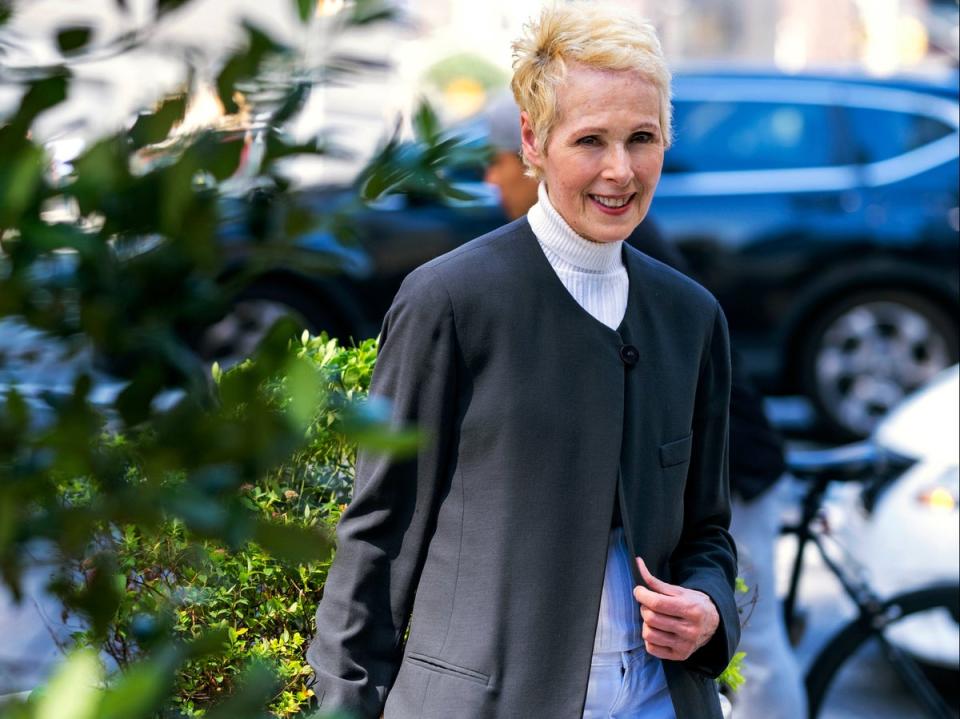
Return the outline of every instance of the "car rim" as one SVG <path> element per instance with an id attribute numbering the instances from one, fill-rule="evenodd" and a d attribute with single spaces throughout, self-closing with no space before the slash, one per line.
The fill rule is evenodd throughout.
<path id="1" fill-rule="evenodd" d="M 815 364 L 816 384 L 824 408 L 842 425 L 860 434 L 868 434 L 883 415 L 904 396 L 949 365 L 950 354 L 944 337 L 925 315 L 903 304 L 885 300 L 857 305 L 837 317 L 823 333 Z"/>

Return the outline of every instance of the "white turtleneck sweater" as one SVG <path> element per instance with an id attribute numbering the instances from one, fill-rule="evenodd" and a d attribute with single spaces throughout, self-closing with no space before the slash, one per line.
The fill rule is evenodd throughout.
<path id="1" fill-rule="evenodd" d="M 545 255 L 567 290 L 590 315 L 612 329 L 616 329 L 622 321 L 627 306 L 629 280 L 622 258 L 622 241 L 600 243 L 589 241 L 575 233 L 552 205 L 547 195 L 545 185 L 540 183 L 539 200 L 527 213 L 528 221 Z M 610 535 L 594 652 L 626 651 L 643 645 L 639 608 L 632 594 L 633 582 L 630 566 L 630 558 L 622 527 L 611 530 Z"/>
<path id="2" fill-rule="evenodd" d="M 541 182 L 538 192 L 539 201 L 528 211 L 527 219 L 544 253 L 563 284 L 580 305 L 597 320 L 615 330 L 623 319 L 628 300 L 628 275 L 622 260 L 622 241 L 603 243 L 589 241 L 574 232 L 551 204 L 544 186 Z"/>

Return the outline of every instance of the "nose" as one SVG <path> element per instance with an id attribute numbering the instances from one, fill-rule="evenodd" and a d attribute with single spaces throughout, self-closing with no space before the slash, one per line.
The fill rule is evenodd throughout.
<path id="1" fill-rule="evenodd" d="M 632 178 L 633 174 L 629 153 L 626 148 L 618 144 L 611 144 L 606 154 L 603 172 L 603 178 L 621 186 L 627 185 Z"/>

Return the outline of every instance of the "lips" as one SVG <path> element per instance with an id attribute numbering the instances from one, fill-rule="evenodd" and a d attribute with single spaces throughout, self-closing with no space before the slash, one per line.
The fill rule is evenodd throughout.
<path id="1" fill-rule="evenodd" d="M 618 214 L 624 212 L 636 196 L 636 192 L 632 194 L 615 196 L 590 194 L 589 197 L 599 208 L 608 213 Z"/>

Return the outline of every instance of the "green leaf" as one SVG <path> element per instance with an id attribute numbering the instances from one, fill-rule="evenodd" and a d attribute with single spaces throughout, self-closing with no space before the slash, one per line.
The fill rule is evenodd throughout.
<path id="1" fill-rule="evenodd" d="M 124 583 L 122 575 L 118 575 L 115 559 L 112 555 L 102 554 L 94 558 L 93 565 L 87 572 L 87 581 L 82 589 L 67 598 L 67 605 L 87 616 L 89 620 L 93 634 L 100 637 L 105 636 L 120 606 Z"/>
<path id="2" fill-rule="evenodd" d="M 402 458 L 412 456 L 423 440 L 422 434 L 418 431 L 413 429 L 388 431 L 384 429 L 367 427 L 360 429 L 351 428 L 344 430 L 345 435 L 356 441 L 359 446 L 365 449 Z"/>
<path id="3" fill-rule="evenodd" d="M 99 688 L 103 680 L 103 668 L 94 651 L 85 648 L 70 655 L 60 666 L 50 681 L 39 691 L 40 697 L 36 704 L 35 719 L 96 719 L 101 696 Z"/>
<path id="4" fill-rule="evenodd" d="M 187 104 L 185 93 L 164 100 L 154 112 L 140 115 L 128 133 L 135 149 L 158 143 L 167 138 L 173 125 L 183 120 Z"/>
<path id="5" fill-rule="evenodd" d="M 16 154 L 0 159 L 0 228 L 16 226 L 22 214 L 34 199 L 34 195 L 42 178 L 44 163 L 44 153 L 39 147 L 25 143 Z M 0 140 L 0 146 L 5 144 Z M 13 128 L 4 128 L 5 131 Z"/>
<path id="6" fill-rule="evenodd" d="M 8 496 L 0 492 L 0 556 L 3 556 L 7 550 L 10 543 L 14 538 L 15 534 L 18 529 L 18 523 L 17 510 L 15 500 L 15 496 L 11 492 Z"/>
<path id="7" fill-rule="evenodd" d="M 74 53 L 87 45 L 90 40 L 92 33 L 91 28 L 86 26 L 66 27 L 57 32 L 56 40 L 61 53 L 66 54 Z"/>
<path id="8" fill-rule="evenodd" d="M 277 523 L 261 519 L 255 525 L 254 540 L 274 556 L 296 564 L 303 564 L 326 559 L 332 548 L 332 539 L 329 534 L 320 532 L 315 529 Z"/>
<path id="9" fill-rule="evenodd" d="M 35 118 L 42 112 L 64 101 L 67 96 L 67 74 L 61 70 L 59 73 L 32 83 L 22 99 L 18 110 L 11 122 L 12 126 L 18 128 L 18 132 L 25 133 Z M 0 143 L 0 150 L 6 150 Z"/>
<path id="10" fill-rule="evenodd" d="M 390 405 L 385 399 L 369 399 L 362 402 L 353 402 L 346 406 L 340 431 L 367 449 L 399 456 L 409 456 L 415 452 L 422 440 L 421 434 L 413 428 L 393 428 L 390 423 Z"/>
<path id="11" fill-rule="evenodd" d="M 190 642 L 187 646 L 188 655 L 192 659 L 202 658 L 202 657 L 214 655 L 222 651 L 229 643 L 229 637 L 227 627 L 215 627 L 205 631 L 198 637 Z"/>
<path id="12" fill-rule="evenodd" d="M 731 691 L 736 692 L 742 687 L 746 680 L 742 673 L 742 666 L 746 653 L 744 652 L 738 652 L 733 655 L 728 665 L 716 680 L 719 685 L 728 687 Z"/>
<path id="13" fill-rule="evenodd" d="M 203 536 L 221 536 L 225 532 L 230 520 L 229 512 L 220 501 L 204 497 L 195 492 L 189 492 L 182 491 L 175 496 L 168 499 L 167 508 L 174 516 L 182 520 L 193 531 Z"/>
<path id="14" fill-rule="evenodd" d="M 310 20 L 316 8 L 316 0 L 295 0 L 300 20 L 305 23 Z"/>
<path id="15" fill-rule="evenodd" d="M 265 715 L 264 709 L 267 703 L 275 694 L 280 684 L 279 678 L 271 667 L 262 661 L 253 661 L 238 680 L 239 689 L 206 715 L 207 719 L 234 719 L 238 717 L 260 717 Z"/>
<path id="16" fill-rule="evenodd" d="M 231 114 L 238 111 L 238 107 L 234 99 L 237 83 L 255 77 L 263 60 L 270 54 L 280 50 L 280 46 L 260 30 L 249 24 L 245 24 L 248 40 L 247 47 L 230 57 L 217 77 L 216 84 L 219 98 L 224 107 L 226 112 Z"/>
<path id="17" fill-rule="evenodd" d="M 359 179 L 361 197 L 366 201 L 373 201 L 395 188 L 410 174 L 409 168 L 404 166 L 402 159 L 403 146 L 395 136 L 377 153 Z"/>
<path id="18" fill-rule="evenodd" d="M 173 684 L 177 670 L 187 654 L 181 645 L 168 645 L 163 647 L 150 658 L 136 663 L 127 668 L 116 683 L 105 694 L 97 719 L 147 719 L 156 715 L 157 711 L 161 709 Z"/>
<path id="19" fill-rule="evenodd" d="M 128 428 L 135 426 L 149 418 L 151 413 L 151 403 L 158 393 L 163 389 L 164 379 L 161 368 L 157 363 L 144 363 L 139 366 L 132 380 L 118 395 L 115 405 Z"/>
<path id="20" fill-rule="evenodd" d="M 429 103 L 422 98 L 412 119 L 413 126 L 417 139 L 422 142 L 429 144 L 433 144 L 439 135 L 440 127 L 439 119 Z"/>
<path id="21" fill-rule="evenodd" d="M 78 179 L 66 190 L 77 199 L 82 213 L 103 212 L 108 197 L 129 188 L 132 181 L 129 170 L 127 154 L 124 146 L 115 136 L 96 142 L 73 163 Z"/>
<path id="22" fill-rule="evenodd" d="M 29 245 L 36 253 L 48 253 L 64 249 L 74 250 L 89 260 L 98 260 L 105 254 L 106 246 L 102 239 L 96 235 L 85 231 L 73 224 L 62 223 L 52 224 L 34 221 L 24 221 L 21 225 L 22 239 L 25 245 Z"/>
<path id="23" fill-rule="evenodd" d="M 310 83 L 301 81 L 296 83 L 285 96 L 283 101 L 273 113 L 269 121 L 269 125 L 273 128 L 277 128 L 281 126 L 295 114 L 302 109 L 308 98 L 312 87 Z"/>
<path id="24" fill-rule="evenodd" d="M 179 236 L 189 214 L 189 208 L 195 198 L 192 185 L 194 175 L 200 170 L 197 154 L 195 150 L 188 150 L 177 162 L 163 170 L 159 178 L 161 186 L 161 196 L 158 201 L 160 216 L 160 230 L 167 236 Z"/>
<path id="25" fill-rule="evenodd" d="M 290 402 L 288 406 L 288 412 L 297 426 L 303 431 L 307 428 L 313 419 L 321 399 L 321 386 L 319 374 L 309 362 L 295 358 L 291 358 L 284 373 L 287 379 Z"/>
<path id="26" fill-rule="evenodd" d="M 464 201 L 474 200 L 476 196 L 469 192 L 462 190 L 451 184 L 444 179 L 438 178 L 436 182 L 436 187 L 438 191 L 442 196 L 453 200 Z"/>
<path id="27" fill-rule="evenodd" d="M 224 136 L 214 132 L 205 133 L 188 152 L 196 157 L 198 167 L 209 172 L 219 181 L 224 180 L 232 175 L 238 168 L 245 141 L 241 135 Z"/>
<path id="28" fill-rule="evenodd" d="M 347 17 L 347 25 L 360 26 L 391 19 L 396 16 L 396 12 L 386 0 L 356 0 L 352 5 L 350 13 Z"/>
<path id="29" fill-rule="evenodd" d="M 191 1 L 189 0 L 157 0 L 157 14 L 160 16 L 176 10 Z"/>
<path id="30" fill-rule="evenodd" d="M 329 148 L 319 139 L 301 143 L 294 142 L 279 132 L 272 130 L 265 135 L 265 151 L 263 157 L 263 165 L 266 169 L 275 160 L 294 155 L 325 155 L 330 154 L 343 155 L 342 151 L 337 150 L 331 153 Z"/>

